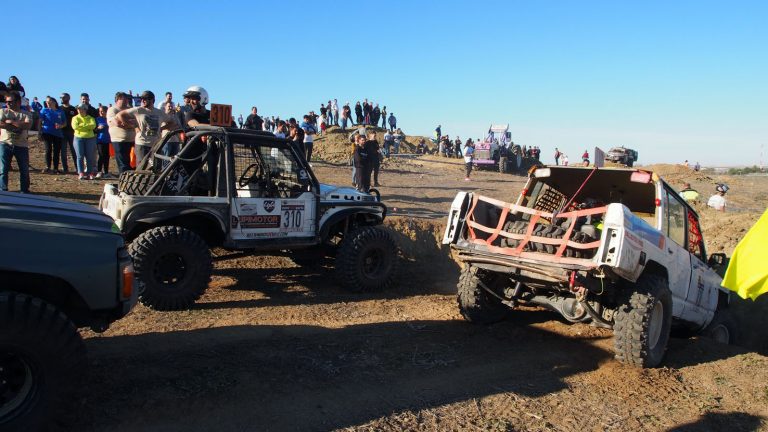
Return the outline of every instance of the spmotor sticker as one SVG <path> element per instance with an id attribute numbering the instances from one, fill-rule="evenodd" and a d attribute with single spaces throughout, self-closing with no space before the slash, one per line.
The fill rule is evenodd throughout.
<path id="1" fill-rule="evenodd" d="M 240 224 L 243 229 L 266 228 L 279 228 L 281 224 L 281 215 L 244 215 L 240 217 Z"/>

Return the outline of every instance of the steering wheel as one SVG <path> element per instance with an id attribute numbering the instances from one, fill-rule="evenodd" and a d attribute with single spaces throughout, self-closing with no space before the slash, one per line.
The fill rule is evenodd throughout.
<path id="1" fill-rule="evenodd" d="M 263 172 L 261 165 L 257 163 L 253 163 L 246 168 L 238 179 L 238 183 L 240 187 L 246 187 L 250 183 L 253 178 L 257 178 L 262 176 Z M 254 174 L 248 175 L 252 170 Z"/>

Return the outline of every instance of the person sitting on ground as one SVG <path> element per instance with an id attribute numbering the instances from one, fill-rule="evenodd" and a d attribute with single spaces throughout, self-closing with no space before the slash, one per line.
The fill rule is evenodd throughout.
<path id="1" fill-rule="evenodd" d="M 690 183 L 685 183 L 684 187 L 679 193 L 684 199 L 689 202 L 697 201 L 700 195 L 696 190 L 692 188 Z"/>
<path id="2" fill-rule="evenodd" d="M 393 135 L 393 139 L 394 145 L 393 149 L 395 154 L 399 154 L 400 145 L 405 141 L 405 136 L 401 130 L 400 128 L 396 128 L 395 132 Z"/>
<path id="3" fill-rule="evenodd" d="M 708 206 L 718 211 L 725 211 L 726 207 L 726 202 L 725 195 L 729 189 L 727 185 L 723 184 L 718 184 L 716 187 L 716 194 L 710 197 L 707 203 Z"/>
<path id="4" fill-rule="evenodd" d="M 424 154 L 428 153 L 428 149 L 425 142 L 425 140 L 422 136 L 417 144 L 416 151 L 417 154 Z"/>

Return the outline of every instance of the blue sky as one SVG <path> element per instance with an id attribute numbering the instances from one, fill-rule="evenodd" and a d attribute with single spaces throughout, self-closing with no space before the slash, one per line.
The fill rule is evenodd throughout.
<path id="1" fill-rule="evenodd" d="M 698 161 L 708 166 L 759 164 L 762 145 L 768 162 L 768 2 L 660 1 L 569 1 L 390 1 L 374 2 L 226 2 L 166 1 L 102 2 L 95 6 L 58 2 L 20 2 L 14 5 L 15 15 L 24 19 L 17 39 L 6 39 L 7 47 L 0 63 L 0 76 L 18 75 L 30 97 L 87 91 L 95 102 L 109 103 L 117 90 L 153 90 L 158 96 L 170 89 L 178 97 L 190 85 L 203 85 L 210 93 L 212 102 L 233 104 L 235 113 L 247 114 L 250 106 L 257 105 L 261 114 L 298 117 L 331 98 L 353 102 L 367 98 L 389 107 L 407 134 L 430 135 L 439 123 L 450 136 L 479 138 L 490 123 L 508 123 L 516 143 L 539 146 L 548 163 L 556 146 L 576 160 L 585 149 L 623 145 L 639 150 L 640 163 Z"/>

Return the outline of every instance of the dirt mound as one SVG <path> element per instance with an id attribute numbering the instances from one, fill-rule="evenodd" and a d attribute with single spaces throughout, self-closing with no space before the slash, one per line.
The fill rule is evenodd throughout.
<path id="1" fill-rule="evenodd" d="M 670 185 L 677 186 L 681 186 L 687 183 L 709 183 L 714 184 L 714 179 L 701 171 L 696 171 L 684 165 L 674 164 L 655 164 L 653 165 L 643 166 L 642 169 L 646 169 L 654 172 L 658 174 L 667 181 Z"/>
<path id="2" fill-rule="evenodd" d="M 352 127 L 342 131 L 340 127 L 333 126 L 326 131 L 323 136 L 316 137 L 314 143 L 313 154 L 317 156 L 321 160 L 334 163 L 348 163 L 351 150 L 351 144 L 349 141 L 349 135 L 360 128 Z M 421 136 L 416 136 L 406 135 L 405 140 L 400 146 L 400 153 L 414 153 L 416 146 Z M 383 138 L 386 130 L 382 128 L 371 126 L 365 126 L 366 133 L 374 130 L 379 144 L 383 144 Z M 395 159 L 383 162 L 386 163 L 396 164 Z M 429 139 L 425 138 L 428 144 L 430 143 Z"/>
<path id="3" fill-rule="evenodd" d="M 399 276 L 402 280 L 407 280 L 409 285 L 418 285 L 437 292 L 450 293 L 454 292 L 460 269 L 459 265 L 451 259 L 451 251 L 449 247 L 441 243 L 445 225 L 443 220 L 433 221 L 409 217 L 391 217 L 386 220 L 386 224 L 393 232 L 402 254 L 402 263 Z"/>

